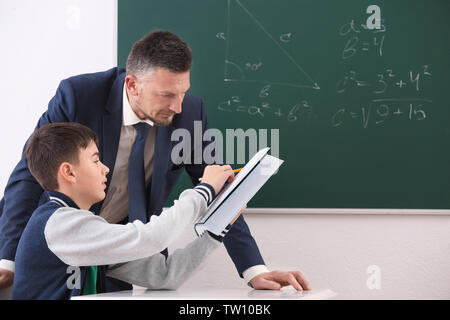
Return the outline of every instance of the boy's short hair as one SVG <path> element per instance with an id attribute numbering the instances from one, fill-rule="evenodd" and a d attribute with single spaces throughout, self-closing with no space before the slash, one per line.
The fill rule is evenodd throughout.
<path id="1" fill-rule="evenodd" d="M 93 140 L 98 146 L 98 139 L 94 131 L 87 127 L 78 123 L 62 122 L 64 123 L 54 123 L 43 126 L 33 133 L 28 142 L 25 151 L 25 155 L 28 163 L 28 167 L 32 175 L 45 190 L 54 190 L 58 189 L 57 173 L 62 162 L 68 162 L 75 165 L 79 163 L 79 153 L 82 149 L 86 149 Z"/>
<path id="2" fill-rule="evenodd" d="M 156 68 L 163 68 L 175 73 L 181 73 L 189 71 L 192 66 L 192 55 L 191 50 L 186 42 L 182 41 L 178 36 L 168 31 L 160 30 L 156 30 L 146 35 L 134 44 L 127 59 L 126 66 L 126 75 L 132 74 L 136 76 L 142 74 L 146 73 Z"/>

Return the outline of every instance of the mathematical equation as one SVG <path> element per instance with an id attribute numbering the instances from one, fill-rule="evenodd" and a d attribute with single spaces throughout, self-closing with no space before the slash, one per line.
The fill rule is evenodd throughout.
<path id="1" fill-rule="evenodd" d="M 311 104 L 307 100 L 303 100 L 300 102 L 288 107 L 275 106 L 266 101 L 263 101 L 258 104 L 245 104 L 239 96 L 233 96 L 229 99 L 218 104 L 218 110 L 225 112 L 241 112 L 253 116 L 260 117 L 273 116 L 277 118 L 284 119 L 290 122 L 295 122 L 299 120 L 311 120 L 317 117 Z"/>
<path id="2" fill-rule="evenodd" d="M 432 101 L 426 94 L 431 87 L 432 69 L 429 64 L 420 64 L 402 69 L 385 63 L 380 69 L 370 73 L 359 67 L 349 67 L 345 73 L 333 79 L 330 87 L 320 87 L 301 67 L 305 62 L 297 62 L 291 54 L 281 44 L 293 41 L 295 33 L 290 32 L 273 36 L 267 30 L 241 3 L 237 2 L 249 15 L 274 46 L 269 47 L 278 52 L 278 56 L 292 63 L 292 68 L 298 70 L 311 84 L 296 83 L 290 79 L 277 80 L 269 79 L 260 79 L 257 72 L 274 62 L 271 60 L 253 59 L 251 54 L 246 54 L 239 64 L 230 60 L 227 51 L 224 81 L 240 83 L 261 84 L 255 96 L 249 97 L 247 93 L 238 92 L 231 94 L 216 105 L 219 111 L 227 113 L 237 112 L 255 119 L 269 118 L 286 121 L 291 124 L 308 122 L 321 123 L 330 123 L 333 128 L 343 127 L 359 121 L 364 129 L 371 127 L 380 127 L 397 119 L 414 122 L 421 122 L 429 118 Z M 339 37 L 344 40 L 344 45 L 339 53 L 342 60 L 348 60 L 358 55 L 368 61 L 358 61 L 363 66 L 370 66 L 383 55 L 387 29 L 384 19 L 373 20 L 378 23 L 378 28 L 369 28 L 367 23 L 357 23 L 355 19 L 349 19 L 338 28 Z M 332 100 L 336 93 L 343 97 L 351 96 L 351 103 L 344 102 L 324 102 L 322 98 L 328 95 Z M 218 39 L 226 40 L 228 49 L 230 44 L 230 33 L 216 33 Z M 289 87 L 302 89 L 300 98 L 297 92 L 285 91 Z M 305 95 L 304 89 L 312 89 L 322 92 Z M 228 76 L 227 69 L 240 71 L 232 77 Z M 278 97 L 282 97 L 282 102 L 278 102 Z"/>
<path id="3" fill-rule="evenodd" d="M 364 106 L 359 108 L 349 107 L 341 107 L 335 113 L 331 115 L 331 126 L 335 128 L 340 127 L 350 122 L 360 122 L 362 127 L 366 129 L 370 126 L 378 126 L 389 120 L 391 121 L 402 118 L 411 121 L 422 121 L 427 119 L 432 100 L 428 99 L 414 98 L 385 98 L 381 99 L 375 99 L 370 102 L 368 106 Z M 218 109 L 224 112 L 241 112 L 253 116 L 261 118 L 271 116 L 282 119 L 286 119 L 289 123 L 294 123 L 298 121 L 315 121 L 319 119 L 314 107 L 307 99 L 286 108 L 277 106 L 273 106 L 266 102 L 263 102 L 257 105 L 244 105 L 239 96 L 234 96 L 229 99 L 219 104 Z"/>
<path id="4" fill-rule="evenodd" d="M 361 24 L 357 25 L 353 19 L 351 21 L 341 26 L 339 30 L 339 35 L 343 37 L 347 40 L 342 51 L 341 57 L 345 60 L 353 57 L 359 53 L 366 53 L 374 49 L 379 56 L 383 55 L 385 36 L 386 29 L 383 18 L 381 21 L 381 29 L 368 29 L 367 24 Z"/>
<path id="5" fill-rule="evenodd" d="M 360 121 L 363 128 L 367 129 L 370 124 L 377 126 L 390 119 L 399 118 L 403 118 L 412 121 L 422 121 L 426 119 L 428 110 L 432 100 L 427 99 L 409 98 L 387 98 L 385 99 L 378 99 L 372 100 L 368 107 L 362 107 L 360 109 L 341 108 L 332 116 L 331 121 L 332 126 L 336 128 L 342 126 L 345 122 L 352 121 Z"/>
<path id="6" fill-rule="evenodd" d="M 350 89 L 367 87 L 371 88 L 373 94 L 383 94 L 391 87 L 402 89 L 411 87 L 418 92 L 422 90 L 424 81 L 431 77 L 432 75 L 429 65 L 424 65 L 415 70 L 410 70 L 405 74 L 399 75 L 392 69 L 387 69 L 382 73 L 378 73 L 376 79 L 370 80 L 360 78 L 357 72 L 353 70 L 351 70 L 341 79 L 336 83 L 336 91 L 339 93 L 343 93 Z"/>

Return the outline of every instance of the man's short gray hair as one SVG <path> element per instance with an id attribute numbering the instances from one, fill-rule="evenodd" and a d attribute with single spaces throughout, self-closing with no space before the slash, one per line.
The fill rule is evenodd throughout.
<path id="1" fill-rule="evenodd" d="M 146 35 L 134 44 L 126 62 L 126 74 L 138 76 L 150 72 L 156 68 L 163 68 L 175 73 L 181 73 L 189 71 L 192 66 L 192 55 L 191 50 L 188 45 L 177 36 L 169 31 L 155 30 Z"/>

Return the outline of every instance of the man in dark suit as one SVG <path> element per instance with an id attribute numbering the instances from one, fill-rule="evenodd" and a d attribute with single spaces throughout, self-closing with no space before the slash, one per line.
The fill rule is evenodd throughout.
<path id="1" fill-rule="evenodd" d="M 61 82 L 45 113 L 40 117 L 36 129 L 48 123 L 63 122 L 78 122 L 92 128 L 99 138 L 99 146 L 102 162 L 111 169 L 108 178 L 106 199 L 90 209 L 111 223 L 123 223 L 137 219 L 147 223 L 151 215 L 159 214 L 183 169 L 187 171 L 193 183 L 197 184 L 206 164 L 194 164 L 191 160 L 175 166 L 170 154 L 176 142 L 171 141 L 171 133 L 177 129 L 185 129 L 194 137 L 194 121 L 201 121 L 204 132 L 209 127 L 202 99 L 189 93 L 192 58 L 188 45 L 172 33 L 165 31 L 154 31 L 144 37 L 133 46 L 127 61 L 126 69 L 115 68 L 102 72 L 72 77 Z M 29 172 L 25 157 L 22 157 L 10 177 L 0 204 L 0 287 L 6 287 L 12 284 L 15 251 L 22 232 L 31 214 L 38 205 L 43 190 Z M 300 290 L 310 288 L 300 271 L 269 271 L 266 267 L 256 244 L 242 216 L 236 222 L 224 241 L 226 248 L 240 275 L 256 289 L 277 289 L 290 284 Z M 142 192 L 138 191 L 136 178 L 130 178 L 131 174 L 134 142 L 139 139 L 137 125 L 145 124 L 143 158 L 140 163 L 145 167 Z M 147 215 L 139 214 L 129 206 L 136 204 L 135 195 L 145 197 Z M 111 282 L 109 290 L 127 289 L 124 285 Z M 194 155 L 194 147 L 205 148 L 206 144 L 198 146 L 192 141 L 191 150 Z"/>

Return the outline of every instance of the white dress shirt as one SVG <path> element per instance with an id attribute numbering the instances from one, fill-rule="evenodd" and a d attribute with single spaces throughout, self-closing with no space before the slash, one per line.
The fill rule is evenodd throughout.
<path id="1" fill-rule="evenodd" d="M 128 99 L 125 86 L 124 84 L 123 93 L 123 115 L 121 131 L 116 160 L 108 191 L 99 214 L 103 218 L 110 223 L 118 223 L 128 216 L 128 165 L 132 147 L 137 136 L 137 133 L 133 125 L 142 122 L 148 123 L 151 127 L 146 142 L 144 153 L 145 181 L 147 187 L 151 181 L 153 169 L 153 163 L 155 136 L 155 128 L 152 120 L 142 120 L 135 114 L 130 105 Z"/>

